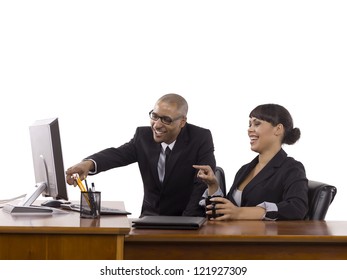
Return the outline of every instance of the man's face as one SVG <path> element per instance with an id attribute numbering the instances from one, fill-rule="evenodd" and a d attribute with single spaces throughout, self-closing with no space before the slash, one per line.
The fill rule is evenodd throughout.
<path id="1" fill-rule="evenodd" d="M 158 102 L 153 109 L 150 114 L 151 119 L 150 122 L 153 134 L 154 141 L 159 143 L 164 142 L 167 144 L 171 144 L 175 140 L 186 123 L 186 117 L 181 114 L 177 109 L 177 104 L 171 104 L 164 102 Z"/>

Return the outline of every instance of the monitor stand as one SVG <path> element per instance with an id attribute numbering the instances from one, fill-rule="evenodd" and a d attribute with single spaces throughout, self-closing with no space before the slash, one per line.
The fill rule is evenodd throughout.
<path id="1" fill-rule="evenodd" d="M 36 185 L 36 187 L 33 192 L 28 194 L 24 197 L 22 201 L 15 205 L 10 203 L 5 205 L 2 210 L 13 215 L 49 215 L 53 214 L 54 210 L 48 207 L 32 206 L 34 205 L 32 205 L 35 201 L 41 194 L 46 188 L 47 184 L 45 183 L 41 183 Z"/>

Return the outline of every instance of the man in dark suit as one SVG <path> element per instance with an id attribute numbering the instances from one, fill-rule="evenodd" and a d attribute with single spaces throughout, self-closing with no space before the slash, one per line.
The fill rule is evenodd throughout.
<path id="1" fill-rule="evenodd" d="M 198 215 L 202 212 L 198 203 L 207 187 L 205 183 L 198 179 L 193 164 L 210 165 L 214 170 L 216 165 L 212 135 L 209 130 L 187 123 L 188 104 L 182 96 L 175 94 L 168 94 L 160 97 L 149 114 L 150 120 L 150 126 L 137 128 L 134 137 L 127 143 L 117 148 L 108 148 L 90 156 L 81 162 L 67 169 L 66 176 L 68 184 L 75 184 L 72 175 L 77 172 L 83 180 L 89 174 L 94 174 L 114 168 L 128 165 L 137 161 L 143 181 L 144 193 L 141 216 L 150 215 L 164 215 L 177 216 L 181 215 L 192 216 Z"/>

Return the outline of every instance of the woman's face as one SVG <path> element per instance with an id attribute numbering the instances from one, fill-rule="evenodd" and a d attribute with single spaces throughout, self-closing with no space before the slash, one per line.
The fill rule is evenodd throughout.
<path id="1" fill-rule="evenodd" d="M 269 122 L 252 117 L 249 121 L 248 135 L 250 139 L 251 150 L 259 153 L 263 153 L 278 147 L 278 145 L 281 145 L 281 137 L 279 137 L 280 133 L 279 126 L 280 125 L 274 126 Z"/>

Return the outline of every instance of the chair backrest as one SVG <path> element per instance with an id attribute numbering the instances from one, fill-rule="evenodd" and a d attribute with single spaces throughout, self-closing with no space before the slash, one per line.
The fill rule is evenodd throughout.
<path id="1" fill-rule="evenodd" d="M 219 185 L 225 196 L 226 196 L 227 192 L 226 194 L 226 187 L 225 174 L 223 168 L 222 168 L 219 166 L 216 167 L 215 175 L 217 178 Z"/>
<path id="2" fill-rule="evenodd" d="M 333 200 L 336 194 L 337 190 L 334 186 L 324 183 L 316 181 L 308 180 L 308 189 L 309 210 L 306 219 L 309 220 L 324 220 L 329 207 Z"/>

